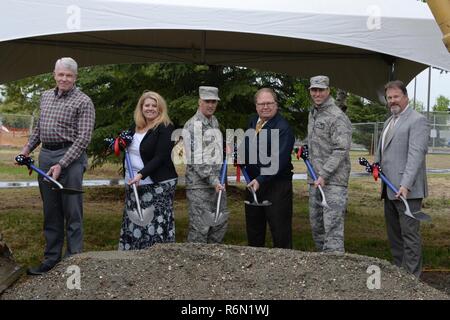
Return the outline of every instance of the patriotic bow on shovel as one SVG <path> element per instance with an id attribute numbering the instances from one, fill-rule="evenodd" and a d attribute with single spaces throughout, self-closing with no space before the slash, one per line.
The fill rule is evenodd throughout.
<path id="1" fill-rule="evenodd" d="M 366 167 L 367 172 L 372 174 L 376 182 L 379 176 L 383 182 L 395 193 L 397 194 L 398 190 L 388 179 L 383 173 L 378 163 L 370 164 L 366 158 L 360 157 L 359 160 L 359 164 Z M 404 204 L 406 209 L 404 212 L 404 214 L 412 218 L 422 221 L 430 221 L 431 217 L 427 214 L 421 211 L 419 211 L 412 213 L 408 204 L 407 200 L 400 194 L 400 198 Z"/>
<path id="2" fill-rule="evenodd" d="M 18 165 L 25 165 L 30 171 L 30 175 L 32 170 L 36 171 L 39 175 L 43 176 L 46 179 L 43 181 L 49 182 L 55 186 L 51 189 L 53 190 L 68 194 L 77 194 L 84 193 L 82 192 L 84 191 L 75 189 L 62 187 L 64 186 L 63 185 L 53 178 L 45 173 L 44 171 L 34 166 L 34 160 L 30 157 L 21 154 L 17 156 L 16 156 L 15 160 Z"/>
<path id="3" fill-rule="evenodd" d="M 130 131 L 122 131 L 117 138 L 106 138 L 105 141 L 108 145 L 108 149 L 112 150 L 116 156 L 119 156 L 121 151 L 124 151 L 125 155 L 125 161 L 127 166 L 127 170 L 130 180 L 134 179 L 133 178 L 133 173 L 132 168 L 131 161 L 128 150 L 127 150 L 132 141 L 133 137 Z M 131 211 L 127 210 L 128 215 L 131 221 L 137 225 L 141 226 L 145 226 L 149 224 L 152 220 L 154 216 L 154 210 L 152 206 L 143 210 L 141 207 L 137 189 L 136 184 L 132 183 L 133 193 L 135 197 L 137 210 L 135 208 Z"/>
<path id="4" fill-rule="evenodd" d="M 299 149 L 298 153 L 299 153 L 301 158 L 303 159 L 312 178 L 314 182 L 318 179 L 313 167 L 310 162 L 309 160 L 309 156 L 308 145 L 304 145 Z M 321 206 L 330 209 L 329 205 L 327 203 L 324 192 L 321 186 L 319 184 L 318 187 L 321 194 L 322 198 Z"/>

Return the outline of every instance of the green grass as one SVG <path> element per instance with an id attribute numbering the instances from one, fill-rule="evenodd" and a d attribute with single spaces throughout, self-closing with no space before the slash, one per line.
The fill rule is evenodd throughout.
<path id="1" fill-rule="evenodd" d="M 347 252 L 387 259 L 391 258 L 386 235 L 383 212 L 383 205 L 379 193 L 380 181 L 376 182 L 369 176 L 350 179 L 348 208 L 345 223 L 345 246 Z M 0 189 L 0 231 L 11 248 L 17 261 L 24 265 L 37 264 L 42 258 L 44 249 L 42 206 L 38 188 L 18 188 L 16 189 Z M 116 250 L 121 226 L 124 194 L 122 186 L 105 187 L 85 188 L 84 215 L 84 251 Z M 424 202 L 424 210 L 433 217 L 432 223 L 422 223 L 421 230 L 423 241 L 424 267 L 433 269 L 450 268 L 450 174 L 433 174 L 428 176 L 430 196 Z M 310 251 L 316 250 L 312 239 L 308 213 L 308 193 L 305 181 L 294 181 L 293 246 L 295 250 Z M 244 203 L 244 188 L 242 183 L 238 186 L 228 186 L 228 205 L 230 212 L 229 226 L 224 240 L 226 244 L 247 245 L 245 226 Z M 16 166 L 11 162 L 20 150 L 12 148 L 0 151 L 0 181 L 36 180 L 36 172 L 30 178 L 25 168 Z M 187 202 L 184 189 L 178 186 L 174 205 L 176 237 L 176 242 L 186 242 L 188 228 Z M 87 171 L 84 179 L 97 179 L 120 178 L 118 171 L 120 164 L 107 164 L 102 167 Z M 430 168 L 450 168 L 450 155 L 429 155 L 427 160 Z M 358 156 L 368 156 L 359 152 L 351 152 L 352 170 L 357 171 L 365 169 L 355 163 Z M 294 160 L 295 173 L 307 172 L 303 161 Z M 267 229 L 266 246 L 271 246 L 271 236 Z M 178 166 L 177 171 L 181 176 L 184 172 L 184 166 Z M 236 169 L 229 167 L 229 175 L 234 174 Z"/>
<path id="2" fill-rule="evenodd" d="M 16 259 L 20 264 L 29 265 L 38 263 L 42 258 L 44 243 L 42 231 L 42 205 L 37 188 L 0 190 L 0 201 L 3 205 L 0 210 L 0 228 L 6 241 L 13 251 Z M 347 252 L 371 256 L 389 260 L 391 258 L 385 230 L 382 201 L 379 200 L 378 185 L 364 178 L 351 179 L 350 197 L 345 224 L 345 244 Z M 123 207 L 123 186 L 99 187 L 86 188 L 84 207 L 84 251 L 117 250 Z M 423 223 L 421 229 L 423 239 L 424 267 L 431 269 L 450 268 L 450 223 L 449 218 L 450 210 L 447 199 L 431 199 L 427 200 L 427 212 L 433 216 L 433 223 Z M 315 251 L 311 233 L 308 214 L 307 189 L 304 181 L 295 181 L 294 186 L 293 243 L 294 250 Z M 241 186 L 228 186 L 228 202 L 230 213 L 229 226 L 223 243 L 237 245 L 247 245 L 243 199 L 245 189 Z M 177 187 L 175 203 L 176 242 L 186 242 L 188 230 L 187 204 L 184 188 Z M 270 234 L 267 230 L 266 245 L 271 246 Z M 445 179 L 450 185 L 450 175 Z"/>

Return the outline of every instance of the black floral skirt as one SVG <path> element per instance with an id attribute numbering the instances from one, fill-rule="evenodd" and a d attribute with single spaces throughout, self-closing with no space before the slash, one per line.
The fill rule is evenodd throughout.
<path id="1" fill-rule="evenodd" d="M 175 230 L 173 206 L 174 197 L 177 180 L 175 179 L 164 182 L 140 186 L 137 188 L 142 210 L 149 208 L 153 211 L 154 217 L 146 226 L 141 226 L 132 222 L 129 216 L 130 211 L 136 210 L 136 204 L 132 186 L 126 185 L 125 202 L 122 225 L 120 233 L 119 250 L 132 250 L 143 249 L 151 246 L 156 243 L 175 242 Z"/>

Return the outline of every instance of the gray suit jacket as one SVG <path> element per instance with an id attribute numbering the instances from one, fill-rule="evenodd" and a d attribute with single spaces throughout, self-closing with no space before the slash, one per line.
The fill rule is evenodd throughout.
<path id="1" fill-rule="evenodd" d="M 428 143 L 430 135 L 430 127 L 426 118 L 411 107 L 409 107 L 399 118 L 396 123 L 392 137 L 384 143 L 384 153 L 381 149 L 382 135 L 379 141 L 375 161 L 380 163 L 384 174 L 397 188 L 403 186 L 410 190 L 408 197 L 410 199 L 418 199 L 426 197 L 428 194 L 425 157 L 428 150 Z M 395 194 L 382 182 L 382 199 L 387 192 L 388 199 L 395 200 Z M 384 123 L 382 134 L 391 120 L 392 116 Z"/>

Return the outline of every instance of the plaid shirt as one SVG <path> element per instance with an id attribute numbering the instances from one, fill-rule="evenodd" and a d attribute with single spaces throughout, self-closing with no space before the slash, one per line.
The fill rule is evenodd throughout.
<path id="1" fill-rule="evenodd" d="M 37 125 L 30 138 L 28 144 L 30 152 L 36 148 L 41 142 L 50 144 L 68 142 L 73 143 L 63 157 L 59 162 L 62 168 L 66 167 L 76 159 L 86 150 L 91 138 L 95 120 L 95 111 L 93 103 L 89 97 L 74 86 L 71 90 L 60 95 L 57 88 L 45 91 L 41 96 L 40 109 L 40 116 Z"/>

